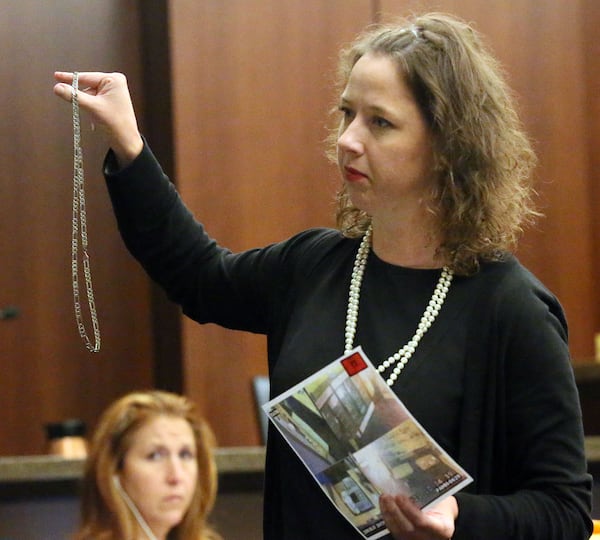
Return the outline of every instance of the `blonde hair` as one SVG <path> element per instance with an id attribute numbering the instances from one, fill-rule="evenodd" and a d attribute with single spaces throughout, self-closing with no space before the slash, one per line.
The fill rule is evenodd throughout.
<path id="1" fill-rule="evenodd" d="M 434 152 L 434 167 L 438 180 L 429 210 L 437 216 L 442 239 L 439 253 L 458 274 L 468 275 L 476 272 L 482 260 L 498 260 L 515 247 L 524 225 L 533 222 L 540 214 L 534 209 L 531 174 L 536 162 L 536 157 L 516 111 L 515 101 L 498 62 L 485 47 L 478 33 L 466 23 L 450 15 L 431 13 L 405 19 L 401 23 L 377 25 L 367 30 L 341 53 L 338 76 L 339 92 L 344 88 L 354 65 L 365 54 L 385 55 L 395 61 L 431 130 Z M 337 223 L 341 231 L 348 237 L 360 237 L 370 224 L 370 217 L 352 205 L 343 186 L 337 196 Z M 337 127 L 330 133 L 328 154 L 331 160 L 336 160 Z"/>
<path id="2" fill-rule="evenodd" d="M 81 525 L 73 540 L 122 540 L 126 538 L 133 538 L 137 525 L 134 517 L 119 494 L 112 477 L 120 471 L 125 456 L 132 443 L 133 436 L 140 428 L 158 416 L 169 416 L 186 420 L 192 429 L 196 445 L 196 455 L 199 473 L 197 485 L 191 503 L 181 522 L 171 530 L 168 536 L 169 540 L 217 540 L 221 538 L 208 526 L 206 521 L 215 501 L 217 490 L 217 472 L 213 454 L 215 443 L 214 435 L 206 422 L 196 415 L 194 406 L 187 398 L 173 393 L 156 390 L 126 394 L 108 407 L 101 416 L 92 439 L 84 473 L 81 508 Z"/>

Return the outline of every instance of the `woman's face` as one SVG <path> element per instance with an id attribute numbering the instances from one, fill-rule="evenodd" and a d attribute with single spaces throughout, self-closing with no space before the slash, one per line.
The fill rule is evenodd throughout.
<path id="1" fill-rule="evenodd" d="M 397 220 L 408 212 L 414 213 L 415 205 L 419 205 L 427 198 L 434 181 L 432 170 L 432 142 L 429 128 L 411 92 L 400 73 L 397 64 L 388 56 L 369 53 L 360 58 L 354 66 L 340 100 L 340 109 L 343 115 L 337 140 L 339 166 L 349 195 L 354 205 L 373 217 L 374 221 L 384 219 Z"/>
<path id="2" fill-rule="evenodd" d="M 147 523 L 158 538 L 164 538 L 170 529 L 180 523 L 190 504 L 196 488 L 198 471 L 197 466 L 195 437 L 189 423 L 181 418 L 162 415 L 150 420 L 134 433 L 131 446 L 125 455 L 120 479 L 122 487 L 133 501 Z"/>

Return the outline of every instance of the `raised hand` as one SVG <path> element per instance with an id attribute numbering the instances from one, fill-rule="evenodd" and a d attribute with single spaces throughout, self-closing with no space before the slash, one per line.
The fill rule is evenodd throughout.
<path id="1" fill-rule="evenodd" d="M 78 76 L 78 102 L 81 108 L 89 114 L 93 123 L 103 129 L 107 134 L 109 144 L 115 153 L 120 165 L 124 166 L 135 158 L 142 151 L 143 143 L 139 130 L 125 75 L 120 73 L 80 72 Z M 54 93 L 66 101 L 71 101 L 73 90 L 73 73 L 56 71 L 53 75 L 57 83 L 54 87 Z"/>

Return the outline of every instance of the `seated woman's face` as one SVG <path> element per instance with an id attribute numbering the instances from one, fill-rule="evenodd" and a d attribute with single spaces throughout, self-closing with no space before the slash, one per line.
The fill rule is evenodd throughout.
<path id="1" fill-rule="evenodd" d="M 133 435 L 132 444 L 125 456 L 121 473 L 121 484 L 157 537 L 165 537 L 169 530 L 180 522 L 188 509 L 196 487 L 198 474 L 195 439 L 191 428 L 187 421 L 181 418 L 166 416 L 158 416 L 145 424 Z"/>

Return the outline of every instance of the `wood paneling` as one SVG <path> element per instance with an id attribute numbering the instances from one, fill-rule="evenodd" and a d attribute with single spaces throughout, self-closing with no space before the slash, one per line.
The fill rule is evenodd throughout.
<path id="1" fill-rule="evenodd" d="M 586 138 L 595 129 L 590 122 L 591 93 L 590 68 L 598 56 L 591 53 L 592 38 L 583 39 L 585 14 L 580 3 L 499 0 L 492 2 L 471 0 L 419 1 L 385 0 L 355 3 L 319 2 L 285 3 L 241 0 L 228 2 L 171 2 L 171 41 L 176 151 L 176 177 L 183 196 L 214 236 L 233 249 L 242 249 L 277 240 L 307 226 L 330 224 L 333 173 L 322 159 L 323 118 L 331 97 L 328 77 L 340 43 L 353 37 L 369 20 L 425 10 L 450 11 L 475 23 L 507 70 L 509 80 L 519 98 L 522 115 L 541 159 L 535 176 L 545 218 L 524 236 L 517 255 L 560 297 L 570 321 L 571 347 L 575 361 L 586 361 L 592 354 L 592 336 L 598 324 L 594 279 L 594 222 L 590 160 L 594 153 Z M 252 375 L 265 370 L 263 339 L 183 321 L 183 343 L 186 389 L 204 408 L 216 426 L 222 445 L 257 441 L 257 434 L 249 382 Z M 214 394 L 214 387 L 231 394 L 226 406 Z"/>
<path id="2" fill-rule="evenodd" d="M 333 97 L 331 79 L 340 43 L 349 40 L 371 19 L 371 3 L 365 0 L 232 0 L 170 1 L 170 23 L 175 139 L 175 178 L 184 199 L 215 238 L 235 251 L 280 240 L 307 227 L 333 224 L 333 197 L 338 177 L 324 157 L 325 125 Z M 221 445 L 259 443 L 259 434 L 250 383 L 252 375 L 266 372 L 265 338 L 196 324 L 187 320 L 183 323 L 183 348 L 186 391 L 200 404 L 214 425 Z"/>
<path id="3" fill-rule="evenodd" d="M 598 159 L 597 138 L 589 137 L 589 132 L 598 131 L 598 47 L 593 37 L 596 28 L 589 14 L 595 14 L 598 24 L 598 3 L 590 0 L 585 10 L 581 2 L 525 0 L 497 0 L 486 2 L 479 0 L 381 0 L 381 11 L 386 15 L 435 10 L 453 13 L 473 23 L 482 34 L 506 69 L 510 84 L 518 96 L 524 122 L 534 142 L 539 159 L 536 176 L 540 207 L 545 216 L 536 226 L 524 234 L 517 255 L 560 299 L 569 319 L 571 351 L 575 362 L 588 361 L 593 355 L 593 334 L 600 327 L 595 280 L 598 261 L 594 241 L 597 237 L 598 223 L 594 223 L 596 213 L 591 195 L 598 175 L 590 166 L 590 159 Z M 595 125 L 592 120 L 594 106 L 596 110 Z M 595 62 L 595 73 L 590 69 Z"/>
<path id="4" fill-rule="evenodd" d="M 2 74 L 0 97 L 2 124 L 0 131 L 0 214 L 3 218 L 0 233 L 0 308 L 12 304 L 21 310 L 18 319 L 0 321 L 0 411 L 0 454 L 33 454 L 45 451 L 43 423 L 71 417 L 82 417 L 91 427 L 99 413 L 113 398 L 133 387 L 152 385 L 152 356 L 147 278 L 127 254 L 118 235 L 100 169 L 106 146 L 99 133 L 91 133 L 89 122 L 82 115 L 82 135 L 87 177 L 87 207 L 89 246 L 96 301 L 102 336 L 102 351 L 95 355 L 88 353 L 80 339 L 74 322 L 70 261 L 72 181 L 72 135 L 70 106 L 52 95 L 53 70 L 122 70 L 129 74 L 136 101 L 142 101 L 139 94 L 141 74 L 137 2 L 116 0 L 99 2 L 21 0 L 1 3 L 0 12 L 0 42 Z"/>
<path id="5" fill-rule="evenodd" d="M 77 415 L 93 426 L 100 411 L 115 397 L 131 389 L 154 385 L 187 392 L 208 416 L 222 446 L 259 443 L 259 433 L 249 380 L 266 369 L 264 338 L 190 323 L 151 284 L 122 246 L 99 171 L 105 148 L 101 135 L 90 131 L 84 115 L 83 140 L 87 176 L 90 253 L 103 342 L 101 354 L 89 355 L 78 336 L 73 317 L 70 274 L 71 171 L 72 163 L 70 108 L 51 94 L 53 70 L 118 70 L 127 73 L 141 125 L 167 172 L 174 178 L 187 202 L 216 238 L 235 251 L 279 240 L 309 226 L 331 225 L 337 174 L 323 156 L 327 110 L 335 98 L 330 82 L 339 46 L 377 17 L 433 9 L 453 12 L 474 22 L 504 64 L 539 153 L 538 188 L 546 218 L 524 237 L 518 256 L 560 297 L 570 321 L 572 351 L 577 362 L 592 357 L 592 335 L 600 325 L 595 268 L 599 265 L 600 151 L 600 52 L 595 33 L 600 23 L 600 4 L 594 0 L 519 0 L 410 0 L 144 0 L 107 0 L 100 2 L 22 0 L 2 3 L 0 10 L 1 87 L 0 179 L 0 308 L 15 304 L 20 310 L 19 318 L 0 322 L 0 411 L 0 455 L 43 452 L 43 423 Z"/>
<path id="6" fill-rule="evenodd" d="M 170 177 L 174 177 L 173 164 L 174 152 L 171 85 L 170 86 L 171 71 L 168 27 L 167 0 L 146 0 L 140 5 L 141 27 L 141 38 L 143 73 L 143 84 L 146 101 L 142 104 L 135 103 L 137 112 L 144 120 L 143 133 L 152 143 L 152 150 L 160 162 L 163 169 Z M 156 284 L 152 284 L 151 302 L 154 354 L 154 382 L 162 389 L 180 393 L 183 389 L 182 348 L 182 324 L 179 307 L 169 301 L 164 292 Z"/>
<path id="7" fill-rule="evenodd" d="M 592 217 L 593 248 L 594 258 L 588 270 L 594 281 L 594 289 L 589 302 L 582 305 L 582 312 L 595 322 L 594 330 L 600 333 L 600 286 L 599 282 L 600 254 L 600 139 L 600 42 L 598 38 L 598 30 L 600 26 L 600 3 L 596 0 L 584 0 L 582 4 L 581 18 L 582 22 L 581 35 L 584 51 L 584 67 L 586 130 L 585 149 L 587 157 L 587 177 L 590 195 L 589 204 Z M 585 310 L 589 307 L 590 311 Z"/>

